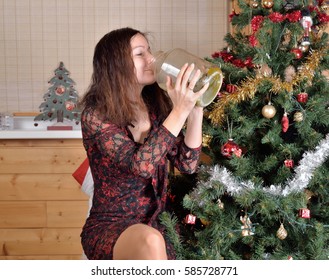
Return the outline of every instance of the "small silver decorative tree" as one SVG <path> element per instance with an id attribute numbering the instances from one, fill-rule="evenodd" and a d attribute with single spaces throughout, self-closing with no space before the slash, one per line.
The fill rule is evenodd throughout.
<path id="1" fill-rule="evenodd" d="M 77 107 L 78 99 L 79 99 L 78 92 L 74 88 L 75 83 L 69 76 L 69 72 L 64 66 L 63 62 L 60 62 L 59 67 L 54 71 L 55 75 L 48 83 L 52 85 L 49 87 L 47 93 L 44 94 L 44 100 L 39 107 L 41 113 L 34 118 L 34 121 L 44 121 L 48 120 L 50 121 L 56 119 L 57 123 L 51 126 L 48 126 L 48 130 L 65 130 L 72 129 L 72 126 L 68 125 L 64 125 L 64 119 L 75 120 L 77 125 L 80 121 L 80 117 L 81 113 Z"/>

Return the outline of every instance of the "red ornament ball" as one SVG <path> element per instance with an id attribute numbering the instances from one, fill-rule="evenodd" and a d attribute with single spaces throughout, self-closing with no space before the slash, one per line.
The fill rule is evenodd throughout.
<path id="1" fill-rule="evenodd" d="M 232 140 L 234 139 L 230 139 L 221 147 L 221 151 L 222 155 L 229 159 L 232 158 L 233 154 L 238 157 L 241 157 L 242 153 L 242 149 Z"/>
<path id="2" fill-rule="evenodd" d="M 293 48 L 292 50 L 291 48 L 291 52 L 295 54 L 295 58 L 297 59 L 301 59 L 303 55 L 303 53 L 301 49 L 297 48 Z"/>
<path id="3" fill-rule="evenodd" d="M 75 104 L 74 103 L 70 101 L 66 101 L 65 104 L 65 106 L 66 110 L 71 111 L 75 108 Z"/>
<path id="4" fill-rule="evenodd" d="M 302 103 L 306 103 L 308 100 L 308 94 L 306 92 L 302 92 L 298 94 L 297 97 L 298 102 Z"/>
<path id="5" fill-rule="evenodd" d="M 63 95 L 65 91 L 65 87 L 61 85 L 57 87 L 56 90 L 56 94 L 61 95 Z"/>
<path id="6" fill-rule="evenodd" d="M 226 91 L 229 93 L 234 93 L 236 91 L 237 87 L 233 84 L 227 84 L 226 87 Z"/>

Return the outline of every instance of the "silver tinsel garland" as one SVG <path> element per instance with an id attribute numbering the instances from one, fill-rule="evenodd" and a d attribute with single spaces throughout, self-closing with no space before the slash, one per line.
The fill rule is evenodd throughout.
<path id="1" fill-rule="evenodd" d="M 201 170 L 205 171 L 210 174 L 210 178 L 206 181 L 201 181 L 198 183 L 199 187 L 204 187 L 211 188 L 211 186 L 217 182 L 221 183 L 231 195 L 239 195 L 245 191 L 260 188 L 265 192 L 277 196 L 286 196 L 294 192 L 299 192 L 304 190 L 308 185 L 313 176 L 315 170 L 323 164 L 329 156 L 329 133 L 325 138 L 321 140 L 318 146 L 313 151 L 305 152 L 303 156 L 295 170 L 295 174 L 293 178 L 289 180 L 283 185 L 271 185 L 270 187 L 256 186 L 252 181 L 239 181 L 224 167 L 217 165 L 210 167 L 201 166 Z M 196 199 L 199 197 L 200 191 L 197 187 L 194 192 L 192 192 L 191 196 Z"/>

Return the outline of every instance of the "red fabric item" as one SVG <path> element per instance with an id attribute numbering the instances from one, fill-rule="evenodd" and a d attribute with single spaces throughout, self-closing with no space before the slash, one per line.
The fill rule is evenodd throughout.
<path id="1" fill-rule="evenodd" d="M 81 186 L 83 182 L 86 175 L 87 171 L 89 167 L 89 163 L 88 158 L 86 158 L 75 171 L 72 175 Z"/>

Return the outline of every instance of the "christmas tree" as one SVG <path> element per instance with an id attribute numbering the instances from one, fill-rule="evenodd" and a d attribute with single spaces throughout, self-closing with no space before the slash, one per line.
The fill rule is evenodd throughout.
<path id="1" fill-rule="evenodd" d="M 59 67 L 54 71 L 55 75 L 48 83 L 52 86 L 48 88 L 48 92 L 43 95 L 44 101 L 39 107 L 41 114 L 37 115 L 34 119 L 36 121 L 43 121 L 48 120 L 50 121 L 56 118 L 57 123 L 63 123 L 64 118 L 71 120 L 76 120 L 76 123 L 79 123 L 80 119 L 80 112 L 77 108 L 78 98 L 79 97 L 77 92 L 74 88 L 75 83 L 69 76 L 69 72 L 64 66 L 63 62 L 60 63 Z"/>
<path id="2" fill-rule="evenodd" d="M 234 31 L 224 36 L 227 46 L 207 59 L 219 65 L 225 75 L 224 82 L 216 101 L 206 108 L 206 115 L 204 121 L 203 150 L 209 159 L 202 162 L 197 175 L 176 175 L 171 178 L 171 197 L 174 203 L 174 215 L 169 212 L 162 214 L 162 222 L 166 225 L 168 235 L 174 244 L 178 259 L 329 259 L 329 81 L 325 74 L 329 67 L 328 35 L 324 29 L 329 19 L 326 13 L 329 4 L 322 0 L 238 0 L 230 19 Z"/>

